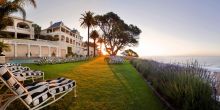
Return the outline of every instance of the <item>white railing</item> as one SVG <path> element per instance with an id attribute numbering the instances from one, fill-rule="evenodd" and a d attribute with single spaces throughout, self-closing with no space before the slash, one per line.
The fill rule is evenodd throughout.
<path id="1" fill-rule="evenodd" d="M 15 29 L 14 26 L 7 26 L 7 29 Z"/>
<path id="2" fill-rule="evenodd" d="M 5 31 L 12 31 L 12 33 L 15 29 L 14 26 L 8 26 L 4 29 L 2 30 Z"/>
<path id="3" fill-rule="evenodd" d="M 32 30 L 28 29 L 17 27 L 17 30 L 29 32 L 32 32 L 30 31 Z"/>

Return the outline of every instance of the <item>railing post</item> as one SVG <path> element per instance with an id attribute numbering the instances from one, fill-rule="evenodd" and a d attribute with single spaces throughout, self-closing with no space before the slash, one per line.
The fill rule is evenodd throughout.
<path id="1" fill-rule="evenodd" d="M 31 53 L 30 48 L 30 44 L 26 44 L 28 45 L 28 54 L 27 55 L 29 59 Z"/>
<path id="2" fill-rule="evenodd" d="M 39 51 L 39 57 L 42 57 L 42 53 L 41 46 L 39 44 L 39 49 L 40 53 Z"/>
<path id="3" fill-rule="evenodd" d="M 48 46 L 49 50 L 49 55 L 47 56 L 51 57 L 51 48 L 52 47 Z"/>
<path id="4" fill-rule="evenodd" d="M 16 59 L 17 55 L 17 44 L 15 42 L 14 47 L 14 56 Z"/>

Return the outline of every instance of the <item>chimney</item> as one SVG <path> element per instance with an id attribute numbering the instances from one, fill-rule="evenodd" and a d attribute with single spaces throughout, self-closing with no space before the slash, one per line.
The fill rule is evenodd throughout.
<path id="1" fill-rule="evenodd" d="M 54 25 L 53 24 L 52 20 L 50 23 L 50 26 Z"/>

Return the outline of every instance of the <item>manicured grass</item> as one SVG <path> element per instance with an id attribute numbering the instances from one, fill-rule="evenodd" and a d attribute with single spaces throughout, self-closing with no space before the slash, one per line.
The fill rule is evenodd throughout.
<path id="1" fill-rule="evenodd" d="M 50 65 L 52 64 L 43 65 L 27 64 L 26 64 L 22 66 L 27 66 L 34 70 L 40 70 L 44 72 L 45 72 L 45 79 L 49 79 L 58 77 L 62 77 L 62 74 L 59 73 L 65 73 L 65 72 L 73 70 L 73 68 L 85 63 L 89 62 L 88 61 L 84 61 L 82 62 L 68 63 L 62 64 L 58 64 Z"/>
<path id="2" fill-rule="evenodd" d="M 129 100 L 134 102 L 134 104 L 130 107 L 134 110 L 160 110 L 162 106 L 161 106 L 159 101 L 158 100 L 152 92 L 146 85 L 146 83 L 142 78 L 137 72 L 135 68 L 133 68 L 133 67 L 130 63 L 126 62 L 125 64 L 121 65 L 110 65 L 110 68 L 111 66 L 113 72 L 117 78 L 118 78 L 120 82 L 126 89 L 131 99 Z"/>
<path id="3" fill-rule="evenodd" d="M 133 67 L 128 63 L 120 65 L 109 65 L 104 61 L 104 57 L 100 57 L 91 61 L 78 63 L 74 63 L 51 65 L 41 66 L 31 65 L 27 65 L 33 69 L 41 70 L 45 72 L 46 78 L 56 78 L 61 76 L 76 80 L 77 84 L 77 98 L 73 98 L 73 92 L 69 93 L 63 98 L 57 102 L 45 108 L 45 110 L 53 109 L 54 110 L 62 109 L 63 110 L 163 110 L 162 105 L 149 89 L 146 85 L 144 81 L 139 75 Z"/>

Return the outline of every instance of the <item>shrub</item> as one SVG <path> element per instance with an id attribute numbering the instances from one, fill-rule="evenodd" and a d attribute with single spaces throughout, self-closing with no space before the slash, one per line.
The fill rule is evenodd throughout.
<path id="1" fill-rule="evenodd" d="M 185 65 L 181 65 L 167 64 L 157 62 L 148 60 L 134 59 L 131 62 L 138 71 L 143 74 L 144 78 L 151 82 L 154 88 L 169 102 L 177 109 L 182 110 L 212 110 L 214 106 L 215 103 L 212 97 L 212 85 L 215 85 L 210 72 L 200 67 L 197 62 L 190 63 Z"/>

